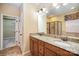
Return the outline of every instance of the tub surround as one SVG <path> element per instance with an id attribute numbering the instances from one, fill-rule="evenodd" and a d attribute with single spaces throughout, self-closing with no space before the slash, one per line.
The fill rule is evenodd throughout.
<path id="1" fill-rule="evenodd" d="M 33 34 L 30 35 L 30 36 L 35 38 L 44 42 L 46 42 L 50 44 L 58 47 L 68 51 L 77 55 L 79 55 L 79 43 L 78 43 L 71 41 L 67 40 L 69 41 L 62 41 L 60 37 L 59 38 L 57 37 L 56 39 L 56 36 L 52 37 L 45 35 Z M 74 38 L 78 39 L 79 38 L 69 36 L 69 38 Z"/>

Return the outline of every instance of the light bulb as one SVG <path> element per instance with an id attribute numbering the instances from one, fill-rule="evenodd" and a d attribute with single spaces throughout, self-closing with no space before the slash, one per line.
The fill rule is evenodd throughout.
<path id="1" fill-rule="evenodd" d="M 56 6 L 57 9 L 61 7 L 60 6 Z"/>
<path id="2" fill-rule="evenodd" d="M 43 12 L 47 11 L 46 10 L 46 8 L 43 8 Z"/>
<path id="3" fill-rule="evenodd" d="M 48 11 L 45 12 L 48 13 Z"/>
<path id="4" fill-rule="evenodd" d="M 63 5 L 67 5 L 69 3 L 63 3 Z"/>
<path id="5" fill-rule="evenodd" d="M 57 6 L 57 3 L 53 3 L 53 6 Z"/>
<path id="6" fill-rule="evenodd" d="M 74 9 L 76 7 L 71 7 L 71 9 Z"/>
<path id="7" fill-rule="evenodd" d="M 41 14 L 42 12 L 40 9 L 39 13 Z"/>

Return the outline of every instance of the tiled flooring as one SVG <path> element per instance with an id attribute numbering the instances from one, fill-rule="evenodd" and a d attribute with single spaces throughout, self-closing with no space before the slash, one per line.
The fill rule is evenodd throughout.
<path id="1" fill-rule="evenodd" d="M 21 50 L 19 46 L 15 46 L 13 47 L 7 48 L 3 50 L 0 51 L 0 56 L 20 56 L 22 54 Z"/>

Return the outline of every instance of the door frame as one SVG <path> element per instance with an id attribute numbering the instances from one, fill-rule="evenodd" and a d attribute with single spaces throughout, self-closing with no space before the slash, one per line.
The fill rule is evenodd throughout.
<path id="1" fill-rule="evenodd" d="M 19 21 L 19 17 L 18 16 L 8 15 L 8 14 L 0 13 L 1 16 L 1 47 L 0 47 L 0 50 L 5 49 L 3 48 L 3 17 L 5 15 L 5 16 L 10 16 L 10 17 L 13 17 L 15 19 L 15 32 L 16 32 L 16 22 Z M 16 45 L 16 41 L 17 39 L 16 39 L 16 33 L 15 33 L 15 44 L 14 45 Z M 19 26 L 18 26 L 19 27 Z M 19 35 L 19 34 L 18 34 Z M 19 37 L 19 36 L 18 37 Z"/>

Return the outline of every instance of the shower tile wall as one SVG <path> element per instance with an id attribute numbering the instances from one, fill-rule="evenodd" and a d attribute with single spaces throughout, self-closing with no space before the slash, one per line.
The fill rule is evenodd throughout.
<path id="1" fill-rule="evenodd" d="M 13 44 L 14 46 L 15 40 L 15 20 L 10 19 L 12 20 L 8 19 L 10 20 L 6 19 L 4 19 L 3 22 L 3 48 L 7 48 L 12 46 Z"/>

